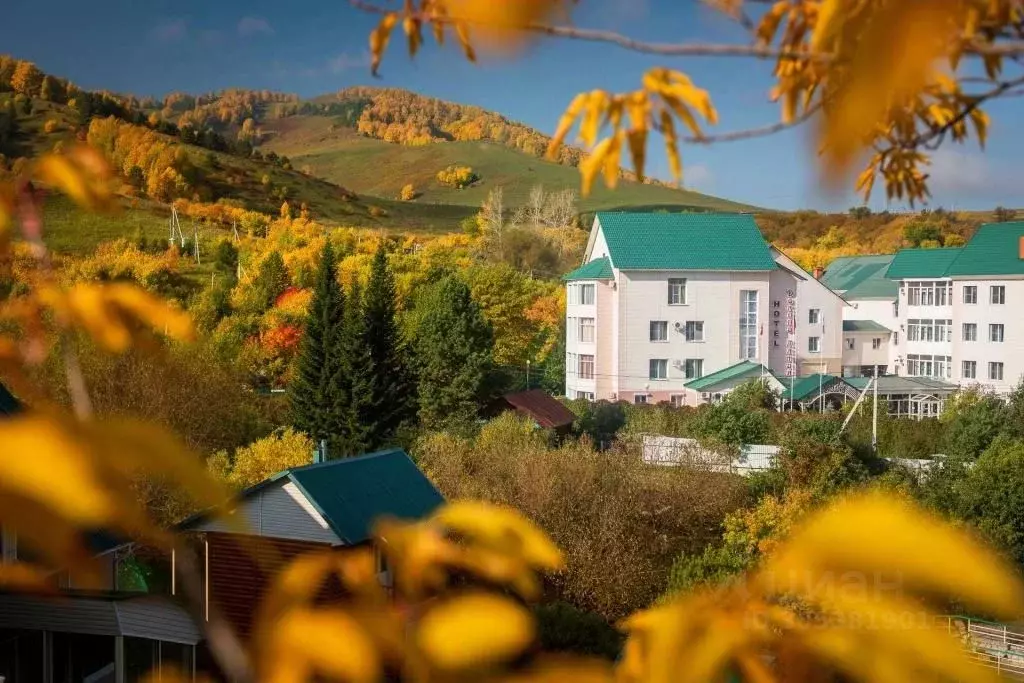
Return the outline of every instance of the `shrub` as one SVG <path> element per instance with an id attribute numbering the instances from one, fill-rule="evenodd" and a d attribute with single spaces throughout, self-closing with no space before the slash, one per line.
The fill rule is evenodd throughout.
<path id="1" fill-rule="evenodd" d="M 401 189 L 400 196 L 401 201 L 410 201 L 416 198 L 417 194 L 416 190 L 412 184 L 407 184 Z"/>
<path id="2" fill-rule="evenodd" d="M 580 610 L 566 602 L 556 602 L 534 607 L 538 630 L 538 638 L 541 649 L 547 652 L 559 652 L 602 657 L 614 661 L 620 654 L 625 636 L 600 615 Z"/>
<path id="3" fill-rule="evenodd" d="M 56 132 L 61 128 L 59 122 L 53 119 L 50 119 L 45 122 L 43 130 L 45 134 L 52 134 Z"/>
<path id="4" fill-rule="evenodd" d="M 543 435 L 513 415 L 505 415 L 485 425 L 475 440 L 434 433 L 419 440 L 414 453 L 423 469 L 447 498 L 479 498 L 516 507 L 551 534 L 566 553 L 567 569 L 554 578 L 554 588 L 561 599 L 613 621 L 640 607 L 648 604 L 663 591 L 672 561 L 681 552 L 699 552 L 708 542 L 717 538 L 725 515 L 739 506 L 744 498 L 743 483 L 736 477 L 681 468 L 652 468 L 643 464 L 638 456 L 618 450 L 598 453 L 589 444 L 571 442 L 549 449 Z"/>
<path id="5" fill-rule="evenodd" d="M 470 185 L 479 180 L 479 176 L 469 167 L 464 166 L 450 165 L 438 173 L 436 177 L 441 184 L 455 188 L 461 189 Z"/>

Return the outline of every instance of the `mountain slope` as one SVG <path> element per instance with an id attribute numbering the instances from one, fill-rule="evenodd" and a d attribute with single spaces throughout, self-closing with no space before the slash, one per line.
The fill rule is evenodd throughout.
<path id="1" fill-rule="evenodd" d="M 503 188 L 506 207 L 515 207 L 525 202 L 531 188 L 539 184 L 549 191 L 580 188 L 579 170 L 571 166 L 553 163 L 496 143 L 479 141 L 447 141 L 418 145 L 395 144 L 366 136 L 328 116 L 290 116 L 265 122 L 262 127 L 267 138 L 260 148 L 288 156 L 294 166 L 359 193 L 381 197 L 397 197 L 405 184 L 411 183 L 419 194 L 416 204 L 448 204 L 478 208 L 492 189 Z M 621 208 L 659 208 L 679 210 L 690 208 L 727 211 L 750 210 L 750 206 L 691 191 L 664 186 L 623 181 L 616 190 L 608 190 L 599 181 L 590 196 L 579 201 L 581 211 L 607 210 Z M 480 181 L 465 189 L 446 187 L 436 180 L 439 171 L 452 164 L 471 167 L 480 177 Z"/>

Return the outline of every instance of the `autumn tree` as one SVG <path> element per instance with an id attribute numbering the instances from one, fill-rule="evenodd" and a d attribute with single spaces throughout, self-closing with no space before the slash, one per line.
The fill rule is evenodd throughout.
<path id="1" fill-rule="evenodd" d="M 316 446 L 309 437 L 287 426 L 236 451 L 229 457 L 227 451 L 220 451 L 210 458 L 208 464 L 210 469 L 238 488 L 246 488 L 262 482 L 271 476 L 286 469 L 311 464 Z"/>
<path id="2" fill-rule="evenodd" d="M 438 173 L 436 177 L 440 184 L 459 189 L 461 189 L 470 185 L 477 181 L 480 177 L 470 167 L 454 165 L 450 165 Z"/>
<path id="3" fill-rule="evenodd" d="M 998 205 L 993 212 L 995 222 L 1008 222 L 1012 221 L 1016 218 L 1017 214 L 1016 210 L 1006 208 Z"/>
<path id="4" fill-rule="evenodd" d="M 411 201 L 416 198 L 417 194 L 414 187 L 411 183 L 403 186 L 400 193 L 400 200 L 405 201 Z"/>
<path id="5" fill-rule="evenodd" d="M 38 96 L 44 79 L 44 75 L 33 62 L 21 61 L 16 66 L 11 78 L 11 86 L 14 92 L 18 93 L 30 98 Z"/>
<path id="6" fill-rule="evenodd" d="M 65 97 L 64 89 L 61 82 L 51 76 L 47 75 L 41 81 L 39 96 L 43 99 L 52 102 L 63 102 Z"/>
<path id="7" fill-rule="evenodd" d="M 492 365 L 493 331 L 464 281 L 448 275 L 424 291 L 416 302 L 418 323 L 415 332 L 415 349 L 418 372 L 419 415 L 423 424 L 431 428 L 464 428 L 474 421 L 485 392 L 485 381 Z"/>

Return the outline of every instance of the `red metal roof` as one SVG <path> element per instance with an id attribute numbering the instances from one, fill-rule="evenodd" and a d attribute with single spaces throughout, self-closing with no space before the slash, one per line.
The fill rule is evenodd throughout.
<path id="1" fill-rule="evenodd" d="M 533 389 L 526 391 L 508 394 L 502 397 L 510 406 L 534 419 L 542 428 L 555 429 L 571 425 L 576 419 L 576 415 L 556 399 L 540 389 Z"/>

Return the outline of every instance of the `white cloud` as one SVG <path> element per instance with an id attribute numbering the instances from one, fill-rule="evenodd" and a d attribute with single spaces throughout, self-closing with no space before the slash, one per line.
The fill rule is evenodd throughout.
<path id="1" fill-rule="evenodd" d="M 1006 201 L 1008 197 L 1018 196 L 1021 191 L 1021 169 L 1004 161 L 988 156 L 983 152 L 947 148 L 936 151 L 932 157 L 932 164 L 924 170 L 929 174 L 929 188 L 933 198 L 929 203 L 949 205 L 964 202 Z"/>
<path id="2" fill-rule="evenodd" d="M 342 53 L 328 60 L 327 69 L 334 74 L 339 74 L 349 70 L 368 68 L 371 62 L 371 57 L 368 50 L 360 54 L 354 55 L 347 53 Z"/>
<path id="3" fill-rule="evenodd" d="M 183 19 L 175 19 L 165 21 L 157 25 L 151 32 L 151 36 L 158 42 L 165 43 L 169 43 L 181 41 L 187 36 L 188 30 L 186 21 Z"/>
<path id="4" fill-rule="evenodd" d="M 688 165 L 683 165 L 683 183 L 686 188 L 707 192 L 713 189 L 715 184 L 715 176 L 712 170 L 707 166 L 700 164 Z"/>
<path id="5" fill-rule="evenodd" d="M 243 37 L 268 36 L 274 35 L 275 31 L 266 19 L 258 17 L 246 16 L 239 21 L 237 28 L 238 34 Z"/>

